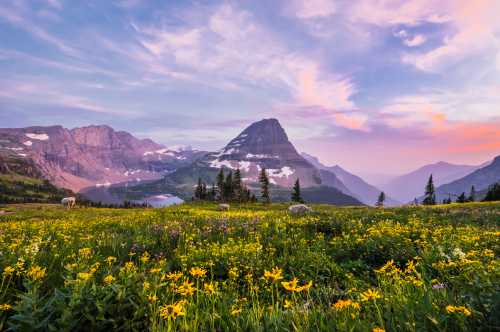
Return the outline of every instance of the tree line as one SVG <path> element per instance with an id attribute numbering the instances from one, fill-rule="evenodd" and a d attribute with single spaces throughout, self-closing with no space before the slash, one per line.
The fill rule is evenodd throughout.
<path id="1" fill-rule="evenodd" d="M 437 205 L 434 181 L 433 180 L 433 175 L 431 174 L 429 178 L 425 187 L 424 197 L 422 201 L 423 205 Z M 477 193 L 474 185 L 472 185 L 470 191 L 468 195 L 464 192 L 459 195 L 454 195 L 456 198 L 455 202 L 460 203 L 475 202 L 477 199 Z M 496 183 L 489 187 L 486 195 L 483 201 L 496 201 L 500 200 L 500 183 Z M 383 191 L 379 195 L 377 201 L 375 205 L 378 207 L 383 207 L 386 197 Z M 451 196 L 454 194 L 450 193 L 448 198 L 442 199 L 442 204 L 451 204 L 452 202 Z M 414 206 L 419 204 L 417 197 L 414 200 Z"/>
<path id="2" fill-rule="evenodd" d="M 222 167 L 216 178 L 216 183 L 212 183 L 210 187 L 199 177 L 198 182 L 195 188 L 193 199 L 197 200 L 240 203 L 255 202 L 259 201 L 266 204 L 271 203 L 270 186 L 270 181 L 265 168 L 261 168 L 259 173 L 260 195 L 259 200 L 243 182 L 240 169 L 236 169 L 234 173 L 230 169 L 226 176 Z M 292 189 L 291 197 L 291 201 L 303 203 L 304 201 L 301 195 L 300 181 L 297 179 Z"/>

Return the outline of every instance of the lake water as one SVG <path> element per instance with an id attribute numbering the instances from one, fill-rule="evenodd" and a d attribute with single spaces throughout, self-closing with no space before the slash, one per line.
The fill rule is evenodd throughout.
<path id="1" fill-rule="evenodd" d="M 150 205 L 155 208 L 159 208 L 184 203 L 184 200 L 183 200 L 176 196 L 168 194 L 163 194 L 165 195 L 159 195 L 151 196 L 147 197 L 140 201 L 136 201 L 139 203 L 143 203 L 147 202 Z"/>
<path id="2" fill-rule="evenodd" d="M 116 195 L 108 189 L 110 187 L 90 187 L 81 192 L 87 198 L 95 202 L 101 202 L 105 204 L 123 204 L 124 201 L 123 198 Z M 158 195 L 154 195 L 148 196 L 140 200 L 136 200 L 133 202 L 142 204 L 142 203 L 146 202 L 155 208 L 159 208 L 169 206 L 176 204 L 181 204 L 185 201 L 175 195 L 167 194 L 160 194 Z"/>

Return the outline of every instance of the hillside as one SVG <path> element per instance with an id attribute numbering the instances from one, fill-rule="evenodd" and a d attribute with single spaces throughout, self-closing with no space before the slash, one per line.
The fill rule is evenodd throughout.
<path id="1" fill-rule="evenodd" d="M 485 190 L 487 190 L 489 186 L 497 182 L 500 182 L 500 156 L 497 156 L 493 161 L 486 166 L 476 170 L 468 175 L 452 182 L 436 187 L 436 198 L 439 202 L 448 197 L 450 193 L 452 195 L 452 199 L 463 192 L 464 192 L 468 195 L 473 185 L 476 190 L 480 192 L 479 198 L 486 193 Z"/>
<path id="2" fill-rule="evenodd" d="M 372 185 L 369 184 L 360 177 L 349 172 L 337 165 L 333 166 L 327 166 L 321 163 L 318 158 L 303 152 L 302 156 L 317 168 L 328 171 L 334 174 L 345 187 L 347 191 L 341 190 L 345 193 L 353 196 L 365 204 L 370 205 L 375 205 L 381 190 Z M 390 197 L 386 197 L 385 206 L 396 206 L 402 204 Z"/>
<path id="3" fill-rule="evenodd" d="M 74 195 L 70 190 L 60 189 L 54 186 L 47 180 L 42 178 L 41 174 L 37 170 L 36 166 L 27 160 L 13 156 L 8 156 L 4 155 L 0 157 L 0 203 L 58 203 L 64 197 Z"/>
<path id="4" fill-rule="evenodd" d="M 424 194 L 424 189 L 429 177 L 432 173 L 435 186 L 439 186 L 461 178 L 479 168 L 481 166 L 457 165 L 445 162 L 439 162 L 432 164 L 426 165 L 416 170 L 401 176 L 400 176 L 388 183 L 380 186 L 387 194 L 404 203 L 411 202 L 414 198 L 419 197 Z"/>

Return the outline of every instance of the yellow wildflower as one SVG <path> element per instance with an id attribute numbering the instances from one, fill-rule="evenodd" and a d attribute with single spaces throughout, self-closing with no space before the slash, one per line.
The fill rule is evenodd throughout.
<path id="1" fill-rule="evenodd" d="M 233 305 L 231 309 L 230 314 L 233 316 L 239 316 L 241 314 L 242 310 L 242 309 L 235 305 Z"/>
<path id="2" fill-rule="evenodd" d="M 90 248 L 83 248 L 79 250 L 79 256 L 83 257 L 84 258 L 90 258 L 92 254 L 92 249 Z"/>
<path id="3" fill-rule="evenodd" d="M 216 293 L 216 285 L 212 282 L 208 283 L 205 283 L 204 285 L 204 289 L 207 294 L 212 295 Z"/>
<path id="4" fill-rule="evenodd" d="M 205 269 L 196 267 L 194 267 L 190 269 L 190 273 L 193 277 L 198 278 L 200 278 L 205 276 L 207 272 Z"/>
<path id="5" fill-rule="evenodd" d="M 9 304 L 0 304 L 0 311 L 7 311 L 13 308 L 12 307 L 10 304 Z"/>
<path id="6" fill-rule="evenodd" d="M 148 290 L 150 287 L 150 283 L 146 281 L 143 283 L 143 286 L 144 290 Z"/>
<path id="7" fill-rule="evenodd" d="M 271 280 L 273 283 L 283 279 L 283 273 L 282 269 L 278 268 L 279 267 L 274 267 L 271 272 L 270 272 L 266 270 L 264 272 L 264 278 Z"/>
<path id="8" fill-rule="evenodd" d="M 43 269 L 39 266 L 35 265 L 34 267 L 33 265 L 27 273 L 28 278 L 29 278 L 33 281 L 37 281 L 43 279 L 46 275 L 46 268 L 43 268 Z"/>
<path id="9" fill-rule="evenodd" d="M 115 279 L 112 275 L 108 275 L 103 279 L 104 283 L 108 284 L 108 285 L 113 283 L 115 280 Z"/>
<path id="10" fill-rule="evenodd" d="M 161 280 L 167 280 L 176 282 L 177 281 L 183 276 L 183 273 L 181 272 L 169 272 L 161 277 Z"/>
<path id="11" fill-rule="evenodd" d="M 372 332 L 385 332 L 385 329 L 378 327 L 376 327 L 372 329 Z"/>
<path id="12" fill-rule="evenodd" d="M 361 300 L 364 301 L 370 301 L 375 300 L 382 297 L 381 296 L 380 294 L 377 290 L 373 289 L 368 289 L 368 290 L 362 293 L 361 294 Z"/>
<path id="13" fill-rule="evenodd" d="M 140 261 L 141 259 L 141 262 L 145 264 L 146 263 L 150 260 L 150 255 L 147 251 L 145 252 L 141 255 Z"/>
<path id="14" fill-rule="evenodd" d="M 291 281 L 285 282 L 281 282 L 282 286 L 287 290 L 293 292 L 300 292 L 309 290 L 309 289 L 312 285 L 312 281 L 302 286 L 298 286 L 298 280 L 297 278 L 293 278 Z"/>
<path id="15" fill-rule="evenodd" d="M 294 305 L 293 301 L 288 301 L 290 300 L 285 299 L 284 304 L 284 308 L 287 309 L 292 308 Z"/>
<path id="16" fill-rule="evenodd" d="M 193 287 L 193 283 L 188 281 L 189 280 L 185 280 L 182 284 L 178 286 L 176 292 L 184 296 L 188 296 L 193 295 L 196 290 L 196 289 L 197 288 Z"/>
<path id="17" fill-rule="evenodd" d="M 117 258 L 113 256 L 109 256 L 106 258 L 106 262 L 110 265 L 114 264 L 117 260 Z"/>
<path id="18" fill-rule="evenodd" d="M 156 294 L 151 294 L 153 295 L 148 295 L 148 297 L 147 297 L 149 302 L 153 303 L 157 302 L 158 298 Z"/>
<path id="19" fill-rule="evenodd" d="M 79 272 L 81 273 L 77 273 L 77 279 L 81 281 L 86 281 L 90 279 L 92 275 L 91 273 L 83 272 Z"/>
<path id="20" fill-rule="evenodd" d="M 464 306 L 458 306 L 448 305 L 446 308 L 447 313 L 457 313 L 462 314 L 466 316 L 470 316 L 471 315 L 471 311 L 467 308 Z"/>
<path id="21" fill-rule="evenodd" d="M 348 308 L 352 308 L 356 310 L 359 310 L 360 308 L 360 304 L 356 302 L 349 299 L 345 300 L 339 300 L 334 304 L 332 304 L 332 308 L 336 309 L 337 310 L 342 310 Z"/>
<path id="22" fill-rule="evenodd" d="M 175 320 L 177 317 L 185 315 L 185 311 L 184 307 L 185 301 L 178 301 L 173 304 L 165 305 L 161 307 L 160 308 L 160 317 L 164 319 L 165 320 Z"/>
<path id="23" fill-rule="evenodd" d="M 4 276 L 8 276 L 12 275 L 15 271 L 14 267 L 8 266 L 4 268 L 3 274 Z"/>
<path id="24" fill-rule="evenodd" d="M 238 273 L 238 269 L 237 267 L 233 267 L 229 270 L 228 274 L 230 279 L 234 279 L 238 278 L 239 272 Z"/>

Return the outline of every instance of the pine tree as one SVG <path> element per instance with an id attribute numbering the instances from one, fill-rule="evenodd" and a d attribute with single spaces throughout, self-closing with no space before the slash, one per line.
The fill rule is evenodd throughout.
<path id="1" fill-rule="evenodd" d="M 435 188 L 433 182 L 433 178 L 432 173 L 429 178 L 428 182 L 425 188 L 425 199 L 424 197 L 423 204 L 426 205 L 436 205 Z"/>
<path id="2" fill-rule="evenodd" d="M 235 171 L 233 179 L 233 186 L 232 184 L 234 195 L 234 200 L 241 203 L 243 194 L 242 189 L 243 189 L 241 175 L 240 169 L 239 168 Z"/>
<path id="3" fill-rule="evenodd" d="M 456 201 L 458 203 L 465 203 L 466 201 L 466 197 L 465 192 L 461 192 L 463 193 L 459 195 Z"/>
<path id="4" fill-rule="evenodd" d="M 386 198 L 385 195 L 386 194 L 382 191 L 379 195 L 376 204 L 377 207 L 382 207 L 384 206 L 384 202 Z"/>
<path id="5" fill-rule="evenodd" d="M 195 189 L 194 196 L 194 198 L 198 200 L 202 199 L 202 181 L 200 176 L 198 179 L 198 183 Z"/>
<path id="6" fill-rule="evenodd" d="M 297 179 L 293 187 L 293 190 L 291 195 L 291 199 L 293 202 L 297 202 L 302 203 L 304 202 L 301 196 L 301 193 L 300 182 L 298 178 Z"/>
<path id="7" fill-rule="evenodd" d="M 222 168 L 221 168 L 217 176 L 217 186 L 219 194 L 219 198 L 218 196 L 219 201 L 223 201 L 225 200 L 224 193 L 224 189 L 225 185 L 224 180 L 224 172 Z"/>
<path id="8" fill-rule="evenodd" d="M 483 201 L 499 201 L 500 199 L 500 182 L 494 184 L 489 187 L 486 195 Z"/>
<path id="9" fill-rule="evenodd" d="M 262 168 L 260 173 L 259 180 L 259 181 L 261 185 L 261 197 L 264 203 L 270 203 L 269 186 L 269 181 L 265 168 Z"/>
<path id="10" fill-rule="evenodd" d="M 211 201 L 215 201 L 216 200 L 217 192 L 215 184 L 212 184 L 211 188 L 208 195 L 208 199 Z"/>
<path id="11" fill-rule="evenodd" d="M 474 202 L 476 199 L 476 193 L 474 185 L 472 185 L 469 197 L 468 196 L 468 201 L 470 202 Z"/>
<path id="12" fill-rule="evenodd" d="M 233 174 L 230 170 L 226 177 L 224 185 L 224 197 L 226 201 L 230 201 L 233 200 L 234 196 L 233 183 Z"/>
<path id="13" fill-rule="evenodd" d="M 203 182 L 202 185 L 201 193 L 200 197 L 202 200 L 206 200 L 207 198 L 207 188 L 206 183 Z"/>

